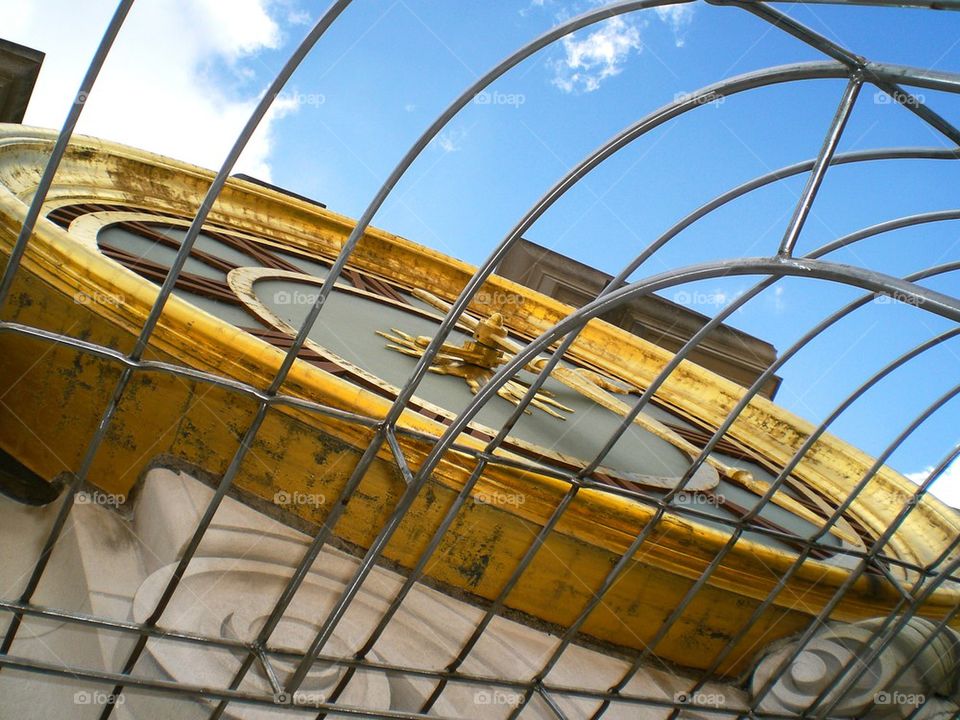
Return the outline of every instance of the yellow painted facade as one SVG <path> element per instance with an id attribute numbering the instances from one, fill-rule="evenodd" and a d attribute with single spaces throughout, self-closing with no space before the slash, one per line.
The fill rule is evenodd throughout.
<path id="1" fill-rule="evenodd" d="M 76 471 L 121 373 L 119 361 L 4 330 L 0 334 L 0 447 L 46 479 Z M 88 479 L 106 492 L 127 494 L 158 456 L 172 456 L 215 476 L 223 473 L 257 407 L 252 396 L 147 368 L 134 373 Z M 80 226 L 73 234 L 42 218 L 31 240 L 0 319 L 59 333 L 128 353 L 156 297 L 157 287 L 101 254 Z M 638 502 L 595 490 L 581 490 L 508 599 L 507 607 L 559 627 L 571 623 L 654 511 Z M 501 466 L 488 468 L 474 492 L 524 494 L 524 504 L 467 503 L 428 567 L 431 580 L 485 600 L 495 597 L 568 488 L 562 481 Z M 616 645 L 642 649 L 723 546 L 729 535 L 668 513 L 582 629 L 588 636 Z M 240 490 L 270 502 L 278 491 L 319 493 L 334 502 L 372 433 L 368 428 L 296 407 L 273 406 L 235 482 Z M 129 148 L 79 136 L 73 141 L 49 195 L 45 211 L 77 203 L 117 205 L 191 217 L 212 179 L 211 172 Z M 705 668 L 769 593 L 795 557 L 742 539 L 656 649 L 658 656 L 685 666 Z M 282 351 L 172 296 L 151 339 L 147 359 L 191 367 L 265 389 L 280 366 Z M 354 224 L 349 218 L 242 181 L 230 181 L 210 216 L 211 225 L 246 232 L 328 259 L 335 257 Z M 475 268 L 391 234 L 371 227 L 351 257 L 353 266 L 411 288 L 422 287 L 448 300 L 456 296 Z M 823 562 L 807 561 L 722 666 L 725 673 L 738 673 L 769 641 L 798 631 L 830 600 L 848 572 Z M 55 135 L 19 126 L 0 126 L 0 257 L 8 256 Z M 384 556 L 403 567 L 413 566 L 474 466 L 470 455 L 451 451 L 443 459 L 388 546 Z M 643 388 L 669 360 L 669 352 L 601 321 L 591 321 L 571 349 L 578 361 Z M 366 548 L 387 519 L 405 486 L 386 447 L 351 498 L 334 534 L 357 547 Z M 682 416 L 716 427 L 744 393 L 742 387 L 686 362 L 662 386 L 657 399 Z M 814 427 L 759 396 L 734 424 L 728 435 L 774 465 L 786 464 Z M 499 311 L 508 327 L 522 336 L 535 337 L 569 313 L 570 307 L 494 276 L 470 308 L 483 317 Z M 873 464 L 871 457 L 826 433 L 814 445 L 794 474 L 838 504 Z M 890 543 L 888 553 L 918 566 L 931 562 L 960 531 L 957 514 L 929 496 L 907 518 Z M 281 392 L 372 418 L 384 417 L 390 401 L 304 362 L 296 362 Z M 916 487 L 891 469 L 882 468 L 848 513 L 875 537 L 887 528 Z M 862 576 L 837 607 L 834 618 L 851 620 L 889 613 L 900 598 L 889 585 Z M 959 590 L 948 585 L 935 592 L 919 614 L 939 619 L 960 602 Z M 407 410 L 399 427 L 439 437 L 445 426 Z M 412 469 L 417 469 L 431 445 L 401 433 L 400 444 Z M 322 523 L 329 504 L 295 508 L 308 523 Z M 483 304 L 516 295 L 525 295 L 523 304 Z M 485 443 L 465 434 L 458 443 L 480 450 Z M 916 580 L 912 572 L 893 568 L 905 580 Z"/>

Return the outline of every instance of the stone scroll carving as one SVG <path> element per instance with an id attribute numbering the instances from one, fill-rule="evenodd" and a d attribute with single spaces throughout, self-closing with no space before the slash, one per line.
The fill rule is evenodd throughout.
<path id="1" fill-rule="evenodd" d="M 882 719 L 907 718 L 921 707 L 915 718 L 926 720 L 938 720 L 955 717 L 960 699 L 960 634 L 948 628 L 936 635 L 936 624 L 914 616 L 850 687 L 841 682 L 826 695 L 822 708 L 837 701 L 830 713 L 831 717 Z M 844 667 L 857 659 L 866 660 L 876 645 L 873 636 L 884 620 L 872 619 L 853 624 L 835 623 L 826 626 L 811 638 L 794 660 L 786 666 L 759 706 L 761 712 L 796 715 L 810 708 L 822 691 L 832 684 Z M 797 649 L 798 641 L 788 642 L 773 647 L 758 663 L 751 680 L 751 692 L 755 697 Z M 932 634 L 936 637 L 915 660 L 910 661 L 915 652 Z"/>

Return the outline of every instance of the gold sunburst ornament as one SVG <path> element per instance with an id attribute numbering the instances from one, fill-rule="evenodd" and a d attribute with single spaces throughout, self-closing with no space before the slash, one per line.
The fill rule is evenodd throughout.
<path id="1" fill-rule="evenodd" d="M 472 338 L 461 345 L 443 343 L 429 369 L 433 373 L 462 377 L 474 395 L 492 377 L 497 367 L 507 362 L 521 350 L 520 346 L 508 338 L 501 314 L 496 312 L 482 321 L 463 312 L 459 321 L 472 332 Z M 627 416 L 632 408 L 610 393 L 628 394 L 638 389 L 585 368 L 573 368 L 558 366 L 551 371 L 552 377 L 621 417 Z M 640 413 L 633 422 L 694 458 L 701 450 L 671 429 L 650 416 Z M 433 338 L 425 336 L 414 336 L 392 327 L 391 333 L 377 330 L 378 334 L 390 341 L 388 348 L 413 357 L 421 357 Z M 769 490 L 769 486 L 756 478 L 748 471 L 727 465 L 709 454 L 704 460 L 733 483 L 762 496 Z M 824 519 L 784 493 L 776 493 L 771 498 L 772 502 L 820 527 Z M 552 392 L 539 389 L 530 404 L 555 418 L 566 420 L 557 410 L 572 414 L 574 410 L 556 401 Z M 529 389 L 528 385 L 512 378 L 497 391 L 499 396 L 517 406 Z M 429 292 L 421 289 L 413 289 L 413 295 L 445 313 L 451 309 L 451 305 Z M 549 361 L 539 356 L 527 364 L 524 369 L 536 374 L 540 373 Z M 855 540 L 853 533 L 842 527 L 834 525 L 828 531 L 846 542 Z"/>
<path id="2" fill-rule="evenodd" d="M 507 362 L 515 350 L 507 338 L 502 316 L 496 312 L 481 322 L 464 314 L 460 320 L 472 330 L 473 337 L 462 345 L 443 343 L 429 368 L 431 372 L 463 378 L 474 395 L 489 381 L 498 366 Z M 392 333 L 377 331 L 379 335 L 390 341 L 388 348 L 413 357 L 421 357 L 431 341 L 430 337 L 422 336 L 415 337 L 396 328 L 391 328 Z M 558 410 L 567 413 L 574 413 L 572 409 L 555 400 L 552 392 L 539 388 L 530 405 L 560 420 L 566 419 Z M 512 378 L 498 390 L 498 395 L 515 405 L 519 405 L 530 386 Z M 416 293 L 423 299 L 435 305 L 439 305 L 443 302 L 427 293 Z M 526 408 L 525 413 L 530 414 L 530 410 Z"/>
<path id="3" fill-rule="evenodd" d="M 656 438 L 633 431 L 575 495 L 551 468 L 580 472 L 634 404 L 623 395 L 647 390 L 673 356 L 669 351 L 595 318 L 583 327 L 544 387 L 578 414 L 537 397 L 538 404 L 575 422 L 562 423 L 538 406 L 501 452 L 505 462 L 487 463 L 471 492 L 473 498 L 522 494 L 524 503 L 472 503 L 459 523 L 444 525 L 442 508 L 451 508 L 473 473 L 492 429 L 476 419 L 429 473 L 382 553 L 384 560 L 410 571 L 421 559 L 425 538 L 442 531 L 445 544 L 424 573 L 438 588 L 493 603 L 530 549 L 531 532 L 543 534 L 542 549 L 503 606 L 559 630 L 569 628 L 644 527 L 657 526 L 579 629 L 588 638 L 631 650 L 649 647 L 667 613 L 679 609 L 674 627 L 656 646 L 656 657 L 685 667 L 706 668 L 725 652 L 716 674 L 734 677 L 750 667 L 758 646 L 806 629 L 813 618 L 853 621 L 896 612 L 903 600 L 898 588 L 875 575 L 857 577 L 848 566 L 881 539 L 891 563 L 876 570 L 907 584 L 925 579 L 920 569 L 938 564 L 960 530 L 957 514 L 873 457 L 797 416 L 759 396 L 735 413 L 745 390 L 693 362 L 683 361 L 658 386 L 632 424 Z M 118 385 L 127 349 L 133 347 L 214 174 L 166 158 L 75 135 L 57 171 L 56 184 L 19 263 L 2 320 L 15 332 L 0 333 L 0 449 L 46 481 L 85 467 L 98 492 L 129 496 L 150 466 L 173 461 L 215 479 L 228 471 L 240 431 L 256 419 L 259 388 L 268 387 L 357 221 L 240 179 L 229 179 L 190 255 L 193 271 L 181 274 L 151 337 L 149 365 L 133 373 L 99 451 L 86 462 L 90 438 Z M 242 497 L 275 505 L 283 493 L 320 493 L 349 503 L 282 507 L 283 519 L 320 526 L 340 507 L 333 535 L 361 552 L 370 548 L 408 485 L 397 469 L 398 452 L 416 469 L 432 454 L 463 399 L 430 382 L 396 419 L 395 447 L 379 448 L 356 491 L 344 496 L 351 473 L 370 446 L 372 428 L 390 413 L 399 388 L 388 378 L 406 376 L 397 351 L 422 357 L 422 335 L 435 334 L 437 317 L 426 319 L 411 295 L 446 313 L 444 298 L 455 297 L 476 268 L 371 226 L 343 269 L 352 275 L 331 289 L 325 319 L 291 365 L 278 405 L 265 415 L 256 440 L 258 462 L 241 463 L 233 484 Z M 467 336 L 444 348 L 434 370 L 480 387 L 520 350 L 520 344 L 562 321 L 570 307 L 493 274 L 459 323 Z M 0 124 L 0 266 L 12 253 L 56 133 Z M 956 588 L 946 583 L 923 598 L 916 613 L 936 622 L 960 603 Z M 722 439 L 733 455 L 718 444 L 680 489 L 681 476 L 733 412 Z M 551 355 L 534 357 L 507 392 L 526 394 L 527 371 L 541 372 Z M 661 508 L 622 483 L 640 484 L 644 494 L 683 490 Z M 832 537 L 814 557 L 808 540 L 827 523 Z M 692 497 L 717 500 L 694 513 L 673 511 Z M 744 526 L 736 537 L 704 513 Z M 387 335 L 395 350 L 385 350 L 375 330 L 404 329 Z M 676 457 L 655 438 L 667 441 L 686 457 Z M 739 458 L 751 473 L 723 464 Z M 522 301 L 491 302 L 505 292 Z M 746 627 L 735 647 L 723 648 Z M 63 340 L 45 345 L 52 332 Z"/>

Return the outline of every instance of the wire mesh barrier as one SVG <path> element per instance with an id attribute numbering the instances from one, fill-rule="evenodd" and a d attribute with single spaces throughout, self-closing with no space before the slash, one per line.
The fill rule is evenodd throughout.
<path id="1" fill-rule="evenodd" d="M 6 266 L 0 284 L 0 337 L 17 337 L 29 347 L 56 348 L 110 368 L 95 425 L 67 479 L 17 596 L 0 600 L 6 628 L 0 648 L 0 674 L 38 673 L 103 690 L 83 696 L 102 718 L 126 712 L 124 697 L 140 692 L 173 704 L 189 699 L 212 719 L 264 708 L 315 717 L 450 717 L 449 693 L 466 687 L 475 701 L 460 717 L 943 717 L 958 717 L 960 519 L 927 492 L 960 455 L 958 444 L 914 487 L 886 466 L 891 457 L 960 393 L 947 367 L 944 392 L 914 417 L 898 417 L 903 428 L 875 459 L 828 439 L 829 432 L 862 397 L 901 369 L 954 340 L 960 329 L 951 325 L 891 360 L 863 359 L 872 375 L 834 405 L 818 425 L 788 426 L 760 395 L 781 368 L 859 310 L 883 298 L 924 318 L 960 321 L 960 298 L 923 284 L 960 269 L 947 249 L 938 263 L 902 277 L 829 257 L 885 233 L 960 220 L 958 209 L 927 211 L 877 222 L 798 255 L 798 242 L 828 171 L 836 167 L 960 159 L 960 131 L 916 92 L 959 93 L 960 74 L 870 61 L 797 22 L 771 3 L 718 1 L 725 12 L 750 14 L 818 51 L 827 59 L 772 67 L 728 78 L 686 94 L 625 127 L 564 174 L 519 220 L 471 275 L 458 266 L 451 293 L 405 283 L 370 266 L 371 223 L 414 162 L 464 108 L 508 71 L 571 34 L 617 17 L 680 4 L 663 0 L 634 0 L 600 6 L 560 24 L 511 54 L 464 90 L 413 144 L 315 272 L 302 263 L 323 258 L 227 228 L 223 206 L 254 193 L 230 178 L 241 153 L 294 72 L 352 2 L 337 0 L 321 16 L 263 95 L 215 176 L 202 178 L 164 211 L 126 202 L 124 192 L 67 196 L 57 183 L 86 160 L 72 131 L 133 2 L 123 0 L 111 20 L 59 135 L 12 131 L 6 145 L 42 146 L 46 165 L 4 181 L 24 183 L 4 201 Z M 846 83 L 816 158 L 775 169 L 723 193 L 676 221 L 582 307 L 549 312 L 508 334 L 493 302 L 477 304 L 506 256 L 545 213 L 596 168 L 635 141 L 721 98 L 808 80 L 840 80 Z M 195 442 L 229 447 L 176 551 L 130 619 L 36 601 L 77 508 L 92 493 L 111 492 L 94 468 L 118 439 L 117 423 L 145 378 L 215 391 L 223 413 L 245 421 L 224 435 Z M 349 429 L 353 449 L 334 496 L 302 496 L 313 521 L 288 574 L 268 580 L 277 596 L 256 618 L 253 635 L 177 625 L 183 594 L 191 595 L 215 519 L 232 496 L 248 500 L 245 468 L 282 411 Z M 24 281 L 33 249 L 87 218 L 99 218 L 91 248 L 152 284 L 144 317 L 123 316 L 130 347 L 21 320 L 11 308 L 39 286 Z M 268 376 L 234 376 L 177 359 L 157 337 L 165 331 L 178 290 L 230 302 L 270 279 L 322 274 L 295 321 L 256 303 L 273 327 L 247 330 L 274 350 Z M 689 370 L 686 360 L 725 322 L 781 280 L 793 278 L 856 290 L 854 299 L 813 324 L 744 388 L 687 378 L 685 401 L 672 383 Z M 654 357 L 648 377 L 633 373 L 625 393 L 599 348 L 620 338 L 593 321 L 644 297 L 699 281 L 742 276 L 755 283 L 692 332 L 676 352 Z M 648 273 L 645 263 L 686 229 L 739 199 L 793 177 L 807 178 L 780 241 L 769 256 L 734 257 Z M 347 280 L 355 297 L 385 296 L 393 303 L 425 302 L 436 320 L 430 338 L 381 327 L 394 352 L 414 357 L 391 388 L 316 346 L 310 333 L 332 310 Z M 396 627 L 408 601 L 426 585 L 451 593 L 475 608 L 462 640 L 439 668 L 382 659 L 375 650 Z M 518 428 L 537 412 L 553 423 L 572 410 L 557 399 L 560 384 L 615 412 L 616 422 L 582 463 L 517 441 Z M 921 121 L 949 145 L 839 151 L 847 121 L 867 86 Z M 109 633 L 127 640 L 117 666 L 106 669 L 77 660 L 54 662 L 19 652 L 32 619 Z M 501 505 L 527 534 L 499 555 L 490 551 L 470 585 L 438 578 L 459 538 L 479 539 L 463 520 L 478 505 Z M 504 614 L 552 638 L 524 677 L 477 672 L 471 660 Z M 639 426 L 683 452 L 683 469 L 666 480 L 611 470 L 617 446 Z M 229 669 L 229 683 L 159 675 L 148 661 L 160 645 L 207 650 Z M 356 558 L 321 617 L 297 614 L 318 560 L 337 542 Z M 582 644 L 616 658 L 620 678 L 601 688 L 556 681 L 558 667 Z M 351 377 L 381 399 L 366 409 L 305 391 L 300 368 L 309 363 L 336 377 Z M 592 578 L 556 612 L 515 598 L 558 581 L 581 552 Z M 345 651 L 338 637 L 384 566 L 395 572 L 372 621 Z M 454 414 L 422 400 L 431 371 L 473 381 L 472 394 Z M 578 546 L 558 553 L 559 534 L 575 535 L 592 518 L 609 523 L 603 565 Z M 388 457 L 395 488 L 365 515 L 354 503 Z M 170 249 L 165 261 L 138 255 L 103 228 L 114 227 Z M 637 692 L 632 684 L 645 667 L 669 673 L 680 682 L 669 693 Z M 375 705 L 377 678 L 417 684 L 401 704 Z M 290 505 L 307 487 L 273 485 L 256 509 Z M 425 500 L 450 465 L 463 474 L 441 504 Z M 226 629 L 252 601 L 217 592 Z M 294 615 L 308 637 L 297 651 L 278 641 Z M 309 685 L 329 669 L 333 679 L 321 698 L 298 702 Z M 764 545 L 778 547 L 778 560 L 759 581 L 750 574 L 764 562 Z M 740 455 L 768 468 L 769 481 L 735 465 Z M 484 411 L 504 396 L 513 403 L 494 425 Z M 210 238 L 250 261 L 211 257 Z M 626 614 L 633 600 L 632 638 L 606 614 Z M 227 274 L 214 282 L 189 264 L 199 259 Z M 511 496 L 507 476 L 529 482 L 529 499 Z M 793 512 L 809 531 L 794 531 L 772 512 Z M 760 450 L 752 450 L 737 432 L 748 421 Z M 407 422 L 412 407 L 437 425 Z M 927 10 L 950 3 L 903 2 Z M 656 569 L 675 564 L 679 581 Z M 152 447 L 135 447 L 137 455 L 159 455 Z M 810 483 L 817 473 L 836 482 Z M 739 688 L 729 698 L 716 688 Z"/>

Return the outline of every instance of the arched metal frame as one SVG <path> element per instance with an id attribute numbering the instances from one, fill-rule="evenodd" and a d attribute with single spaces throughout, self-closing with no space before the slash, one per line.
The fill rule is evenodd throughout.
<path id="1" fill-rule="evenodd" d="M 211 717 L 220 717 L 228 702 L 270 705 L 272 700 L 237 690 L 254 661 L 269 666 L 269 637 L 328 537 L 343 507 L 339 502 L 309 547 L 256 642 L 249 644 L 172 634 L 156 627 L 272 404 L 289 405 L 365 424 L 376 432 L 344 489 L 344 497 L 358 484 L 385 442 L 410 484 L 362 561 L 358 572 L 321 627 L 284 689 L 293 693 L 317 660 L 342 663 L 349 671 L 320 715 L 366 717 L 424 717 L 448 682 L 491 683 L 457 671 L 580 488 L 599 486 L 588 477 L 679 363 L 724 319 L 783 277 L 813 278 L 863 288 L 869 292 L 812 328 L 748 389 L 678 484 L 665 498 L 636 497 L 658 508 L 531 683 L 495 682 L 540 697 L 561 719 L 563 715 L 553 698 L 564 695 L 600 700 L 599 719 L 612 702 L 673 708 L 672 718 L 686 705 L 652 698 L 629 697 L 621 692 L 641 663 L 653 657 L 657 643 L 741 537 L 746 520 L 732 522 L 732 537 L 620 682 L 606 693 L 551 686 L 545 679 L 587 617 L 667 511 L 667 507 L 769 376 L 825 329 L 880 294 L 894 294 L 916 302 L 919 310 L 960 322 L 960 300 L 914 284 L 921 279 L 960 269 L 960 263 L 949 263 L 917 272 L 903 279 L 820 259 L 829 252 L 891 230 L 960 218 L 960 210 L 943 210 L 886 221 L 834 241 L 801 259 L 792 254 L 824 175 L 833 165 L 900 158 L 958 159 L 960 149 L 906 148 L 834 154 L 862 84 L 872 83 L 957 145 L 960 131 L 902 88 L 900 84 L 960 93 L 960 75 L 868 62 L 759 1 L 717 0 L 712 4 L 740 7 L 828 55 L 833 60 L 772 68 L 721 81 L 655 111 L 604 143 L 561 179 L 524 215 L 467 283 L 384 420 L 373 420 L 280 394 L 280 388 L 354 247 L 402 176 L 451 119 L 492 82 L 529 57 L 568 34 L 621 14 L 675 4 L 677 0 L 630 0 L 594 10 L 559 25 L 515 52 L 466 89 L 414 143 L 375 195 L 353 229 L 269 388 L 262 390 L 194 370 L 141 359 L 166 302 L 209 213 L 245 145 L 290 76 L 351 0 L 338 0 L 329 7 L 288 60 L 255 109 L 213 181 L 190 226 L 135 345 L 128 355 L 62 335 L 3 321 L 0 331 L 18 333 L 69 346 L 121 364 L 124 369 L 55 521 L 26 588 L 17 602 L 0 601 L 0 608 L 14 615 L 0 649 L 0 666 L 62 675 L 62 669 L 9 655 L 23 616 L 35 615 L 136 634 L 138 639 L 119 674 L 77 669 L 76 676 L 114 684 L 114 698 L 129 686 L 221 701 Z M 323 648 L 434 467 L 477 411 L 530 359 L 559 342 L 550 364 L 556 364 L 587 320 L 639 296 L 692 281 L 734 275 L 754 275 L 762 278 L 752 289 L 725 308 L 689 340 L 640 397 L 613 437 L 587 468 L 577 473 L 555 472 L 571 486 L 450 668 L 442 674 L 390 666 L 389 670 L 436 678 L 436 690 L 419 713 L 375 713 L 336 706 L 336 699 L 356 669 L 389 669 L 364 659 L 416 581 L 486 464 L 508 462 L 493 455 L 550 371 L 545 369 L 504 426 L 478 457 L 477 468 L 357 659 L 323 657 Z M 849 79 L 817 158 L 773 172 L 730 190 L 682 219 L 638 255 L 596 298 L 527 345 L 512 361 L 500 369 L 438 441 L 418 472 L 410 471 L 397 442 L 397 420 L 457 319 L 512 245 L 561 197 L 597 166 L 647 132 L 711 100 L 775 83 L 828 78 Z M 74 494 L 81 486 L 133 372 L 168 372 L 217 385 L 258 399 L 258 409 L 157 606 L 144 623 L 122 623 L 33 606 L 30 601 L 68 517 Z M 720 206 L 768 184 L 802 173 L 810 173 L 777 252 L 773 257 L 737 259 L 682 268 L 625 285 L 626 280 L 673 237 Z M 219 690 L 148 680 L 131 674 L 150 637 L 246 649 L 246 655 L 229 689 Z M 0 304 L 4 301 L 85 101 L 133 0 L 122 0 L 87 72 L 40 181 L 0 284 Z M 847 397 L 794 455 L 751 516 L 769 499 L 828 426 L 881 379 L 924 352 L 960 334 L 953 329 L 923 343 L 886 365 Z M 808 540 L 796 563 L 765 602 L 769 605 L 813 548 L 900 443 L 960 391 L 956 386 L 924 410 L 885 450 L 823 529 Z M 915 586 L 904 590 L 899 579 L 884 568 L 885 577 L 902 593 L 905 613 L 917 607 L 937 586 L 956 577 L 957 559 L 940 568 L 960 542 L 959 538 L 936 562 L 920 569 Z M 917 504 L 909 501 L 882 537 L 862 556 L 855 570 L 806 633 L 810 635 L 857 577 L 877 558 L 885 542 Z M 903 622 L 892 615 L 876 633 L 879 653 Z M 956 448 L 941 461 L 915 494 L 916 500 L 960 453 Z M 756 712 L 766 687 L 750 708 L 710 712 L 740 717 L 776 717 Z M 836 678 L 835 685 L 854 683 L 861 671 L 851 665 Z M 698 515 L 694 509 L 670 507 L 670 511 Z M 825 717 L 832 707 L 824 705 L 813 717 Z M 108 718 L 114 705 L 107 704 L 100 717 Z M 738 638 L 731 638 L 725 652 L 733 649 Z M 709 671 L 698 680 L 698 688 L 709 678 Z"/>

